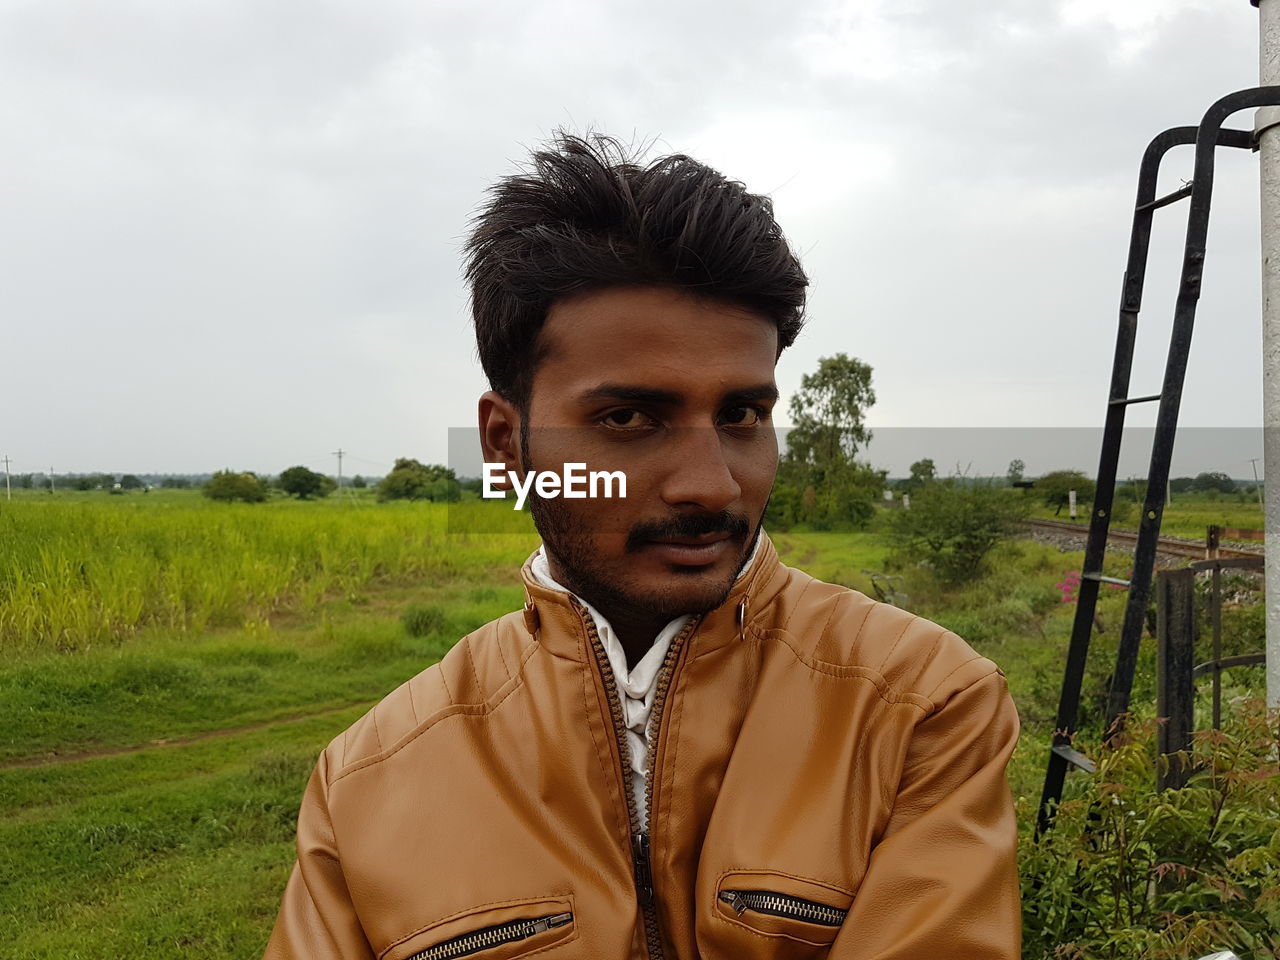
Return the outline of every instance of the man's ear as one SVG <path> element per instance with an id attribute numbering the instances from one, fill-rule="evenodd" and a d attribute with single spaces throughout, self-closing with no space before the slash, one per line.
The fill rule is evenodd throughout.
<path id="1" fill-rule="evenodd" d="M 519 439 L 521 415 L 512 403 L 493 390 L 485 392 L 479 399 L 478 406 L 479 432 L 484 462 L 502 464 L 504 482 L 497 485 L 505 487 L 507 472 L 515 472 L 522 482 L 524 478 Z"/>

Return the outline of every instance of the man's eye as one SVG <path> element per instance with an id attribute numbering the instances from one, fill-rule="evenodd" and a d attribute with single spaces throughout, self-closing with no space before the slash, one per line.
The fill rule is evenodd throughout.
<path id="1" fill-rule="evenodd" d="M 755 426 L 764 419 L 763 411 L 758 408 L 749 406 L 729 407 L 722 413 L 722 420 L 725 424 L 735 426 Z"/>
<path id="2" fill-rule="evenodd" d="M 639 411 L 632 409 L 621 409 L 610 412 L 603 419 L 603 423 L 610 428 L 621 430 L 643 429 L 651 424 L 651 419 Z"/>

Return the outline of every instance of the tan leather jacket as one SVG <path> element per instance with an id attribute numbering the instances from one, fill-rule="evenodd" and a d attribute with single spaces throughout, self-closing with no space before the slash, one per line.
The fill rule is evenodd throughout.
<path id="1" fill-rule="evenodd" d="M 526 608 L 489 623 L 462 640 L 440 661 L 394 691 L 325 749 L 305 791 L 298 824 L 298 857 L 266 955 L 269 960 L 431 960 L 459 956 L 503 960 L 546 954 L 549 960 L 626 960 L 633 955 L 691 960 L 873 960 L 1011 960 L 1019 955 L 1020 927 L 1014 813 L 1004 770 L 1018 736 L 1018 718 L 1001 671 L 954 634 L 923 618 L 784 566 L 767 538 L 724 605 L 690 623 L 671 645 L 651 716 L 648 836 L 628 795 L 620 710 L 603 650 L 590 619 L 574 597 L 538 586 L 525 565 Z"/>

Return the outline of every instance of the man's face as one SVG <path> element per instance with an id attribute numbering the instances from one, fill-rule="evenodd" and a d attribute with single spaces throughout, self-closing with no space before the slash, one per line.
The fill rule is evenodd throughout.
<path id="1" fill-rule="evenodd" d="M 611 616 L 664 620 L 713 608 L 725 599 L 754 542 L 775 476 L 778 452 L 771 412 L 777 398 L 774 373 L 778 331 L 770 320 L 724 302 L 699 299 L 668 288 L 620 287 L 586 294 L 552 305 L 541 334 L 546 356 L 536 372 L 521 433 L 524 469 L 562 473 L 566 462 L 584 462 L 588 471 L 623 471 L 627 477 L 626 499 L 530 498 L 530 507 L 557 580 Z"/>

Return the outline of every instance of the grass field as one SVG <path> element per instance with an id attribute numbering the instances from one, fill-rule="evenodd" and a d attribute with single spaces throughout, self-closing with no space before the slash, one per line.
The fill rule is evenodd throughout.
<path id="1" fill-rule="evenodd" d="M 189 493 L 114 496 L 90 494 L 0 503 L 0 847 L 0 958 L 257 957 L 265 944 L 292 858 L 294 820 L 303 785 L 319 750 L 382 695 L 442 655 L 460 635 L 521 603 L 517 566 L 538 542 L 529 528 L 518 534 L 446 534 L 444 508 L 436 505 L 277 501 L 251 506 L 215 504 Z M 919 571 L 905 570 L 899 583 L 909 608 L 955 630 L 1004 667 L 1023 717 L 1024 736 L 1009 772 L 1026 823 L 1037 798 L 1073 609 L 1058 585 L 1082 557 L 1026 540 L 1001 545 L 986 579 L 961 591 L 941 592 Z M 889 549 L 875 531 L 843 534 L 783 533 L 774 536 L 784 560 L 828 580 L 871 592 L 868 570 L 885 571 Z M 1105 625 L 1090 667 L 1089 690 L 1102 689 L 1123 602 L 1122 591 L 1105 592 L 1098 614 Z M 425 636 L 410 636 L 400 618 L 410 606 L 429 608 L 435 628 Z M 1152 649 L 1144 648 L 1136 697 L 1150 699 Z"/>
<path id="2" fill-rule="evenodd" d="M 1161 522 L 1161 533 L 1165 535 L 1203 540 L 1210 524 L 1241 529 L 1261 530 L 1263 526 L 1263 511 L 1259 503 L 1251 496 L 1225 495 L 1215 499 L 1202 493 L 1173 494 L 1173 501 L 1167 504 Z M 1136 530 L 1140 521 L 1142 504 L 1130 499 L 1128 506 L 1112 516 L 1120 517 L 1114 523 L 1116 528 Z M 1065 507 L 1056 516 L 1053 508 L 1037 503 L 1032 513 L 1033 517 L 1066 521 L 1070 519 Z M 1088 510 L 1082 507 L 1078 509 L 1078 521 L 1083 525 L 1088 525 L 1089 515 Z"/>

